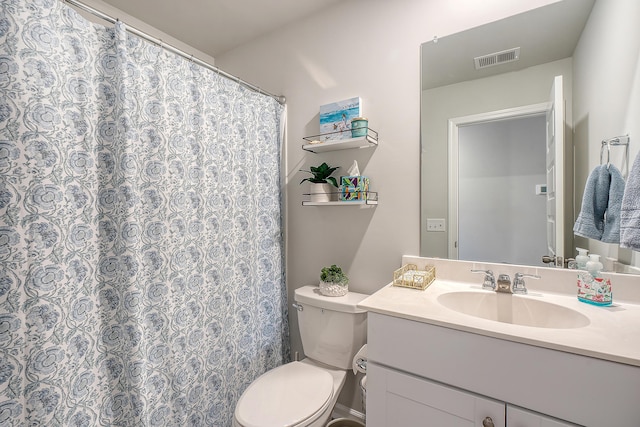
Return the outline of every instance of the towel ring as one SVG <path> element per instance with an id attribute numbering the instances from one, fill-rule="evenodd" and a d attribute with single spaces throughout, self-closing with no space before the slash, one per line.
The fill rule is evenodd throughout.
<path id="1" fill-rule="evenodd" d="M 610 159 L 611 149 L 610 140 L 605 140 L 607 141 L 601 141 L 603 142 L 601 146 L 600 157 L 600 163 L 602 166 L 603 162 L 603 157 L 605 145 L 607 148 L 607 152 L 606 150 L 607 156 L 607 160 L 606 165 L 608 170 L 609 169 L 610 163 Z"/>
<path id="2" fill-rule="evenodd" d="M 600 157 L 600 165 L 604 164 L 603 163 L 603 158 L 604 148 L 606 144 L 607 150 L 607 160 L 606 165 L 609 170 L 610 162 L 611 150 L 611 146 L 624 146 L 627 150 L 630 140 L 628 133 L 627 135 L 619 136 L 602 140 L 601 146 Z"/>

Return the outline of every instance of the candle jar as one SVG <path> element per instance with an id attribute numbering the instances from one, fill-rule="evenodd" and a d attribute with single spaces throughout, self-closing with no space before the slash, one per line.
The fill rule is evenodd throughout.
<path id="1" fill-rule="evenodd" d="M 368 131 L 368 120 L 362 117 L 358 117 L 351 120 L 351 132 L 352 138 L 363 137 L 367 135 Z"/>

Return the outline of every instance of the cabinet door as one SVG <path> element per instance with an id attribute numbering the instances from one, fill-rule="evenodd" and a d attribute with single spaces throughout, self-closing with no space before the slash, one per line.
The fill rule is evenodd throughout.
<path id="1" fill-rule="evenodd" d="M 421 427 L 482 427 L 484 418 L 490 417 L 495 427 L 505 427 L 505 404 L 497 401 L 450 387 L 418 377 L 390 369 L 370 362 L 367 368 L 367 393 L 366 410 L 368 427 L 397 427 L 402 426 Z"/>
<path id="2" fill-rule="evenodd" d="M 577 425 L 555 419 L 533 412 L 509 405 L 507 405 L 507 427 L 577 427 Z"/>

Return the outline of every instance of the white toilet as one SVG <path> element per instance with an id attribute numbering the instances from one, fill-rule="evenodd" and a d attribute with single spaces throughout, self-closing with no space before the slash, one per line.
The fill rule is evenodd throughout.
<path id="1" fill-rule="evenodd" d="M 345 381 L 347 370 L 351 370 L 353 358 L 366 341 L 366 311 L 355 306 L 369 295 L 350 292 L 340 297 L 327 297 L 320 294 L 317 286 L 306 286 L 295 290 L 295 298 L 300 332 L 304 353 L 308 357 L 301 361 L 295 361 L 270 370 L 255 380 L 244 392 L 236 405 L 233 424 L 234 427 L 324 427 L 328 421 L 336 401 Z"/>

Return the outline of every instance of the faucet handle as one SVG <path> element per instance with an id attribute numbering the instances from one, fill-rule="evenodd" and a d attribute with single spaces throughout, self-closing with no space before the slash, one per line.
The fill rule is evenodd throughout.
<path id="1" fill-rule="evenodd" d="M 525 283 L 524 278 L 528 278 L 539 279 L 542 277 L 541 276 L 532 274 L 516 273 L 513 282 L 513 293 L 518 294 L 527 294 L 528 292 Z"/>
<path id="2" fill-rule="evenodd" d="M 483 286 L 482 284 L 483 289 L 494 290 L 495 290 L 496 286 L 496 283 L 494 275 L 492 270 L 472 269 L 471 270 L 472 273 L 484 273 L 485 275 L 483 282 Z"/>

